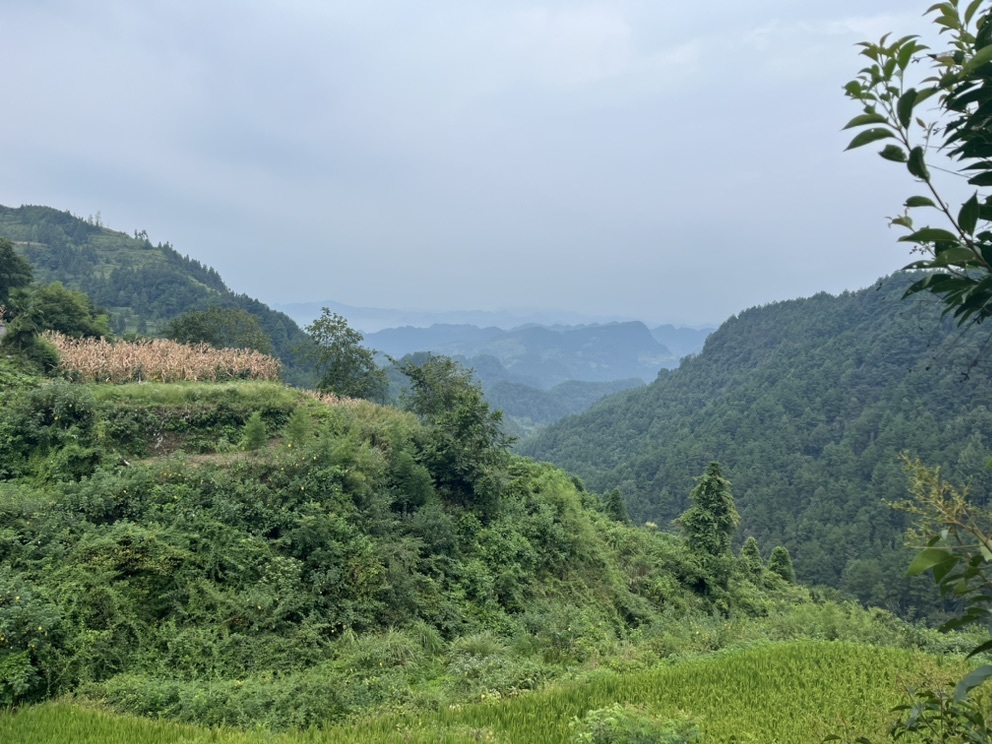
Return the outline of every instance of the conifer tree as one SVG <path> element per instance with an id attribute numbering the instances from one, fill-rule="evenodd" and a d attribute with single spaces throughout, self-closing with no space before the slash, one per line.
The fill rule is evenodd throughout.
<path id="1" fill-rule="evenodd" d="M 778 546 L 772 552 L 768 565 L 769 571 L 777 575 L 789 583 L 795 583 L 796 576 L 791 557 L 788 549 L 782 546 Z"/>
<path id="2" fill-rule="evenodd" d="M 692 504 L 678 519 L 690 548 L 700 554 L 713 557 L 726 555 L 730 553 L 733 535 L 739 522 L 739 517 L 730 488 L 730 482 L 723 476 L 719 463 L 712 461 L 689 496 Z"/>
<path id="3" fill-rule="evenodd" d="M 740 551 L 739 557 L 741 565 L 746 573 L 751 577 L 758 578 L 764 573 L 765 565 L 757 542 L 753 534 L 744 543 Z"/>

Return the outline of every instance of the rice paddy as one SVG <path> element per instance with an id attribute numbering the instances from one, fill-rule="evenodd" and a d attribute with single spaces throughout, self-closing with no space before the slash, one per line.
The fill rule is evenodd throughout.
<path id="1" fill-rule="evenodd" d="M 227 728 L 208 729 L 116 715 L 98 708 L 65 702 L 44 704 L 0 715 L 0 740 L 8 744 L 97 744 L 156 744 L 218 742 L 225 744 L 332 744 L 364 744 L 370 742 L 490 742 L 552 744 L 572 741 L 575 720 L 587 712 L 619 702 L 634 704 L 660 719 L 686 715 L 698 724 L 704 742 L 732 742 L 751 744 L 820 742 L 828 733 L 886 739 L 892 707 L 904 701 L 908 686 L 946 683 L 962 672 L 962 664 L 915 652 L 842 643 L 807 641 L 734 650 L 669 664 L 633 674 L 604 673 L 530 694 L 418 714 L 381 716 L 326 728 L 285 734 Z"/>

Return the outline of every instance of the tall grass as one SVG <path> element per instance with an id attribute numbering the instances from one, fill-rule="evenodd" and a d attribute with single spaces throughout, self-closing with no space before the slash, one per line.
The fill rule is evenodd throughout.
<path id="1" fill-rule="evenodd" d="M 164 339 L 156 339 L 133 342 L 110 342 L 104 339 L 74 339 L 58 333 L 48 332 L 44 336 L 59 352 L 61 369 L 86 382 L 120 383 L 142 381 L 176 382 L 181 381 L 214 381 L 238 379 L 278 380 L 281 364 L 278 360 L 253 350 L 239 349 L 215 349 L 205 344 L 187 345 Z"/>
<path id="2" fill-rule="evenodd" d="M 961 663 L 947 663 L 923 653 L 828 642 L 798 642 L 723 652 L 631 674 L 604 673 L 586 681 L 481 704 L 454 706 L 432 713 L 372 717 L 345 725 L 284 735 L 172 725 L 60 704 L 47 704 L 0 716 L 0 740 L 8 744 L 54 744 L 64 742 L 123 744 L 164 744 L 174 742 L 222 742 L 226 744 L 301 743 L 320 744 L 367 744 L 371 742 L 501 742 L 507 744 L 564 744 L 572 738 L 571 722 L 588 712 L 618 702 L 635 704 L 660 719 L 685 714 L 698 723 L 704 742 L 735 742 L 750 744 L 819 742 L 830 732 L 869 735 L 880 741 L 885 738 L 892 707 L 902 701 L 905 687 L 927 681 L 944 682 L 961 674 Z"/>

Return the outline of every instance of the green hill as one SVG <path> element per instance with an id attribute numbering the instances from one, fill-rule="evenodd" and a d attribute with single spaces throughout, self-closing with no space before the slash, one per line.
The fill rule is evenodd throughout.
<path id="1" fill-rule="evenodd" d="M 37 281 L 44 283 L 59 281 L 69 288 L 81 291 L 110 313 L 112 327 L 117 334 L 134 333 L 154 335 L 162 331 L 170 319 L 188 311 L 212 306 L 240 308 L 254 315 L 270 339 L 275 353 L 284 363 L 288 379 L 300 383 L 308 382 L 306 370 L 299 367 L 292 349 L 307 338 L 301 329 L 287 316 L 246 295 L 232 292 L 215 270 L 179 253 L 168 243 L 153 244 L 142 234 L 129 235 L 48 207 L 40 206 L 0 207 L 0 237 L 10 239 L 31 264 Z"/>
<path id="2" fill-rule="evenodd" d="M 906 484 L 899 457 L 906 450 L 963 482 L 970 481 L 972 496 L 984 504 L 992 493 L 992 474 L 982 468 L 992 454 L 992 388 L 985 349 L 989 336 L 978 327 L 967 335 L 955 330 L 932 301 L 905 302 L 900 299 L 911 278 L 897 274 L 868 289 L 831 296 L 826 294 L 754 308 L 730 319 L 709 337 L 702 352 L 648 386 L 609 397 L 585 413 L 553 425 L 520 448 L 525 454 L 553 462 L 581 476 L 595 490 L 620 487 L 636 520 L 666 524 L 682 512 L 695 477 L 710 460 L 720 460 L 733 486 L 742 520 L 739 536 L 755 535 L 763 545 L 788 545 L 802 581 L 842 587 L 864 600 L 908 614 L 940 612 L 926 585 L 902 577 L 910 555 L 903 546 L 906 518 L 883 502 L 905 498 Z"/>
<path id="3" fill-rule="evenodd" d="M 515 695 L 567 678 L 592 680 L 604 668 L 624 674 L 656 667 L 667 657 L 704 654 L 730 645 L 800 638 L 844 639 L 937 650 L 962 647 L 960 641 L 897 622 L 891 615 L 811 599 L 808 592 L 755 563 L 726 556 L 721 580 L 712 580 L 706 557 L 694 554 L 679 536 L 610 518 L 605 502 L 560 469 L 509 455 L 485 410 L 480 398 L 446 386 L 420 400 L 420 416 L 367 402 L 320 399 L 273 382 L 83 384 L 29 377 L 0 356 L 0 705 L 30 703 L 69 693 L 123 711 L 202 724 L 286 729 L 387 712 L 421 713 Z"/>

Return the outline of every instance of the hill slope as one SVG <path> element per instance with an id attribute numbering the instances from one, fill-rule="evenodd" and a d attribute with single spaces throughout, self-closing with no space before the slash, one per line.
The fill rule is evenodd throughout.
<path id="1" fill-rule="evenodd" d="M 271 339 L 276 354 L 288 368 L 290 378 L 302 382 L 304 372 L 294 367 L 293 347 L 305 340 L 305 334 L 289 317 L 248 296 L 231 292 L 215 270 L 179 253 L 168 243 L 154 245 L 143 235 L 130 236 L 49 207 L 40 206 L 0 207 L 0 236 L 11 240 L 34 268 L 36 280 L 45 283 L 60 281 L 69 288 L 83 291 L 98 305 L 108 309 L 115 333 L 135 332 L 154 335 L 162 330 L 168 320 L 187 311 L 213 306 L 241 308 L 255 316 Z"/>
<path id="2" fill-rule="evenodd" d="M 955 332 L 933 303 L 900 301 L 909 277 L 896 274 L 872 288 L 835 297 L 826 294 L 752 309 L 730 319 L 709 337 L 702 352 L 648 386 L 609 397 L 585 413 L 553 425 L 521 448 L 527 455 L 551 461 L 582 476 L 597 491 L 620 486 L 636 519 L 666 523 L 683 511 L 694 479 L 712 459 L 719 460 L 732 483 L 742 517 L 741 535 L 755 534 L 763 545 L 784 544 L 792 551 L 801 579 L 846 588 L 863 599 L 911 614 L 923 608 L 935 609 L 922 582 L 907 583 L 902 577 L 908 553 L 902 546 L 905 517 L 882 502 L 904 498 L 906 484 L 898 454 L 907 450 L 962 480 L 971 479 L 974 498 L 987 499 L 992 483 L 983 466 L 990 456 L 992 384 L 982 356 L 987 334 Z"/>

